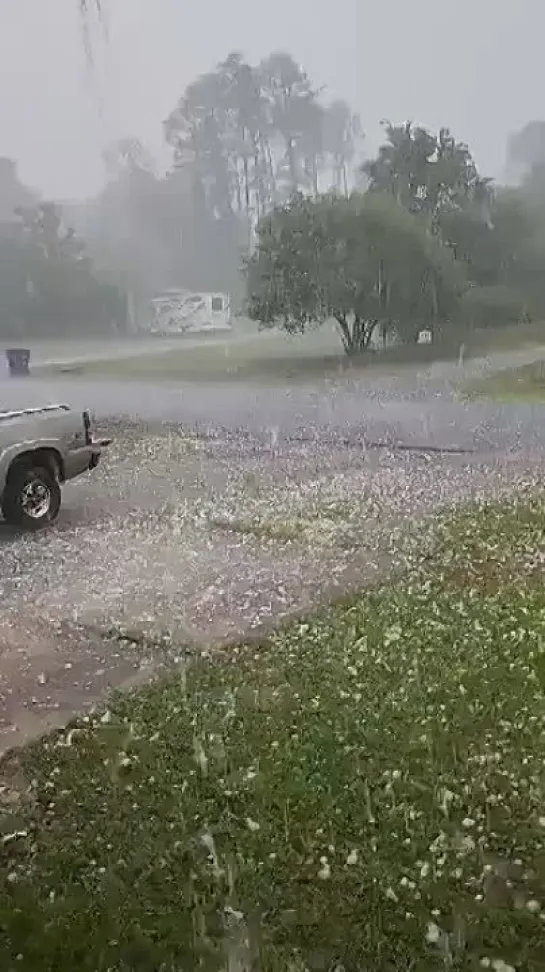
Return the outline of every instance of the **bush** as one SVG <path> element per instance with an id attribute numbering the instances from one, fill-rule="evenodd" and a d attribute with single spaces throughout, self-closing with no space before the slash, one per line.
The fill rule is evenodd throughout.
<path id="1" fill-rule="evenodd" d="M 462 319 L 471 329 L 478 328 L 503 327 L 529 320 L 529 307 L 523 296 L 513 288 L 503 285 L 480 286 L 476 285 L 467 291 L 461 302 L 461 311 Z"/>

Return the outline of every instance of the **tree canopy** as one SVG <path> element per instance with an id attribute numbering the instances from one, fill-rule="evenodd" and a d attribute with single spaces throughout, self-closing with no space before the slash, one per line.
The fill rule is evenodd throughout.
<path id="1" fill-rule="evenodd" d="M 20 259 L 24 279 L 31 252 L 52 274 L 72 275 L 77 290 L 84 276 L 131 295 L 131 304 L 145 308 L 154 292 L 167 286 L 230 291 L 235 305 L 242 303 L 241 263 L 248 260 L 249 301 L 253 315 L 267 326 L 279 321 L 287 329 L 299 329 L 333 315 L 348 351 L 367 346 L 377 331 L 411 340 L 423 325 L 436 331 L 460 325 L 460 318 L 487 323 L 545 313 L 545 123 L 534 119 L 512 136 L 507 147 L 508 161 L 518 168 L 521 184 L 506 190 L 481 174 L 468 146 L 444 126 L 434 133 L 409 121 L 384 124 L 384 140 L 375 157 L 362 160 L 363 130 L 359 116 L 344 99 L 330 99 L 289 51 L 274 51 L 253 65 L 237 49 L 181 91 L 163 127 L 172 158 L 167 173 L 159 175 L 150 153 L 136 137 L 122 137 L 104 154 L 106 185 L 87 206 L 75 235 L 53 228 L 58 215 L 22 184 L 12 161 L 0 158 L 0 221 L 10 227 L 2 243 L 9 265 Z M 104 0 L 77 0 L 87 48 L 106 19 Z M 53 261 L 44 255 L 52 245 L 60 248 Z M 28 226 L 30 212 L 40 225 Z M 12 232 L 14 222 L 20 235 L 15 242 Z M 5 307 L 14 303 L 3 294 Z"/>
<path id="2" fill-rule="evenodd" d="M 443 214 L 471 206 L 485 208 L 490 200 L 491 180 L 481 177 L 467 145 L 456 141 L 447 128 L 442 128 L 437 135 L 421 127 L 414 128 L 411 122 L 400 125 L 385 124 L 386 140 L 380 148 L 376 158 L 363 163 L 362 169 L 368 180 L 369 191 L 389 192 L 411 213 L 428 215 L 433 221 L 438 222 Z"/>
<path id="3" fill-rule="evenodd" d="M 290 332 L 302 331 L 309 325 L 322 323 L 330 317 L 336 320 L 345 351 L 350 354 L 367 349 L 378 327 L 383 335 L 393 331 L 413 342 L 422 327 L 436 328 L 455 310 L 464 282 L 463 274 L 452 253 L 431 233 L 425 221 L 407 212 L 397 200 L 386 194 L 354 193 L 348 198 L 332 194 L 316 200 L 298 194 L 263 220 L 259 229 L 258 248 L 248 264 L 249 315 L 266 326 L 280 325 Z"/>
<path id="4" fill-rule="evenodd" d="M 334 187 L 347 193 L 358 142 L 363 135 L 359 119 L 344 101 L 325 102 L 305 71 L 287 52 L 274 52 L 256 66 L 250 65 L 239 52 L 233 52 L 213 71 L 200 77 L 188 87 L 165 123 L 165 134 L 174 151 L 177 166 L 189 170 L 204 207 L 218 216 L 238 213 L 255 219 L 297 190 L 315 193 Z"/>
<path id="5" fill-rule="evenodd" d="M 90 329 L 96 332 L 110 329 L 113 323 L 120 327 L 125 325 L 126 309 L 122 292 L 97 277 L 83 242 L 70 227 L 64 225 L 62 211 L 55 203 L 46 202 L 19 208 L 16 221 L 5 224 L 0 235 L 0 334 L 11 338 L 19 335 L 56 334 L 60 335 Z"/>
<path id="6" fill-rule="evenodd" d="M 280 326 L 289 331 L 299 331 L 330 318 L 336 319 L 346 352 L 351 353 L 366 349 L 377 332 L 411 343 L 423 328 L 444 339 L 466 327 L 500 325 L 545 312 L 545 209 L 530 205 L 532 194 L 527 183 L 523 190 L 501 190 L 480 175 L 468 147 L 443 127 L 437 135 L 408 124 L 385 126 L 385 141 L 375 157 L 362 165 L 366 188 L 345 198 L 332 194 L 316 198 L 298 193 L 286 204 L 279 204 L 259 225 L 257 249 L 248 264 L 248 312 L 265 327 Z"/>

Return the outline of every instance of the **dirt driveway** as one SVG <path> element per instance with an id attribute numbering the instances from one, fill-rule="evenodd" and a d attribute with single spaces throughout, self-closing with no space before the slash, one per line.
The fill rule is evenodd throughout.
<path id="1" fill-rule="evenodd" d="M 20 536 L 0 527 L 0 560 L 3 612 L 0 627 L 0 748 L 7 748 L 93 704 L 111 686 L 128 685 L 200 645 L 247 634 L 295 611 L 304 611 L 349 585 L 369 583 L 399 558 L 398 541 L 402 526 L 448 502 L 524 488 L 539 480 L 539 457 L 499 451 L 428 453 L 367 444 L 358 436 L 344 442 L 335 434 L 267 440 L 243 432 L 198 436 L 173 425 L 115 422 L 112 452 L 96 474 L 69 486 L 57 529 L 35 536 Z"/>

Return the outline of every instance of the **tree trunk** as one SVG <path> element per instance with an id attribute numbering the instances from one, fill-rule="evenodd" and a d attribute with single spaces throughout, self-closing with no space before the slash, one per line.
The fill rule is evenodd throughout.
<path id="1" fill-rule="evenodd" d="M 269 201 L 269 203 L 275 203 L 277 192 L 276 177 L 274 169 L 274 164 L 269 139 L 264 139 L 264 153 L 267 161 L 272 197 Z"/>
<path id="2" fill-rule="evenodd" d="M 242 202 L 240 181 L 238 169 L 238 164 L 236 168 L 235 190 L 237 209 L 238 213 L 242 212 Z"/>
<path id="3" fill-rule="evenodd" d="M 296 192 L 298 185 L 298 175 L 296 163 L 296 152 L 293 140 L 291 136 L 286 138 L 286 152 L 290 177 L 290 187 L 293 192 Z"/>
<path id="4" fill-rule="evenodd" d="M 348 198 L 348 188 L 347 169 L 346 162 L 343 158 L 341 171 L 342 173 L 342 179 L 344 195 Z"/>
<path id="5" fill-rule="evenodd" d="M 335 319 L 338 325 L 344 349 L 347 355 L 353 353 L 352 348 L 352 337 L 348 323 L 344 314 L 336 314 Z"/>
<path id="6" fill-rule="evenodd" d="M 378 320 L 367 320 L 355 314 L 351 327 L 345 314 L 335 314 L 345 352 L 349 356 L 353 356 L 364 351 L 368 350 L 372 336 L 378 324 Z"/>
<path id="7" fill-rule="evenodd" d="M 256 218 L 258 222 L 261 218 L 265 201 L 264 197 L 263 172 L 260 162 L 259 145 L 257 140 L 254 136 L 253 143 L 253 167 L 254 177 L 253 181 L 254 187 L 255 204 Z"/>
<path id="8" fill-rule="evenodd" d="M 315 198 L 317 198 L 319 194 L 319 184 L 318 165 L 318 161 L 315 155 L 312 160 L 312 170 L 313 190 Z"/>
<path id="9" fill-rule="evenodd" d="M 246 212 L 248 215 L 250 208 L 250 192 L 249 171 L 248 158 L 245 150 L 244 152 L 243 161 L 244 189 Z M 241 134 L 243 146 L 246 142 L 246 130 L 243 126 Z"/>

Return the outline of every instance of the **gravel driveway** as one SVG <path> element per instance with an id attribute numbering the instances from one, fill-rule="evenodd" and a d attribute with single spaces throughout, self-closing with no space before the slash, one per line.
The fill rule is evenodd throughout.
<path id="1" fill-rule="evenodd" d="M 1 383 L 6 406 L 67 400 L 77 407 L 89 404 L 110 428 L 109 416 L 128 416 L 113 423 L 115 444 L 97 472 L 67 487 L 58 528 L 38 536 L 19 536 L 6 527 L 0 530 L 3 621 L 0 626 L 0 747 L 5 748 L 92 704 L 111 685 L 127 684 L 198 643 L 245 635 L 293 611 L 303 611 L 351 584 L 365 584 L 394 564 L 401 526 L 446 504 L 472 497 L 494 496 L 539 484 L 545 441 L 545 409 L 527 406 L 464 405 L 451 398 L 447 374 L 277 389 L 238 386 L 142 387 L 76 380 Z"/>

